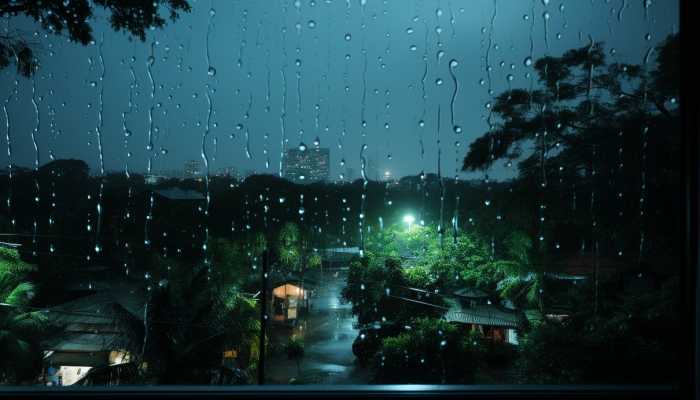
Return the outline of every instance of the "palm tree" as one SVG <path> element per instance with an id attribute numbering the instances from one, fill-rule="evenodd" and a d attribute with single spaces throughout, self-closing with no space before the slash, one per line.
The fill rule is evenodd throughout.
<path id="1" fill-rule="evenodd" d="M 198 266 L 193 270 L 185 266 L 172 261 L 173 267 L 167 280 L 162 280 L 158 288 L 152 290 L 152 294 L 148 302 L 146 342 L 144 349 L 144 359 L 154 366 L 152 370 L 157 383 L 180 383 L 207 384 L 210 378 L 209 374 L 213 369 L 220 368 L 224 349 L 235 347 L 252 358 L 258 350 L 254 347 L 260 327 L 257 318 L 257 306 L 253 300 L 242 296 L 235 286 L 221 288 L 211 284 L 207 268 Z"/>
<path id="2" fill-rule="evenodd" d="M 40 372 L 42 355 L 39 342 L 43 335 L 47 324 L 47 317 L 40 312 L 26 310 L 35 293 L 35 288 L 32 283 L 25 281 L 27 273 L 33 270 L 34 266 L 26 263 L 21 260 L 17 250 L 4 248 L 0 248 L 0 354 L 0 383 L 7 383 L 12 384 L 30 381 Z"/>
<path id="3" fill-rule="evenodd" d="M 527 305 L 537 307 L 541 312 L 543 307 L 542 297 L 543 273 L 538 267 L 534 266 L 531 260 L 532 241 L 528 235 L 520 231 L 515 231 L 506 239 L 507 259 L 494 261 L 493 265 L 502 274 L 506 276 L 501 282 L 499 290 L 502 297 L 515 301 L 525 292 Z"/>

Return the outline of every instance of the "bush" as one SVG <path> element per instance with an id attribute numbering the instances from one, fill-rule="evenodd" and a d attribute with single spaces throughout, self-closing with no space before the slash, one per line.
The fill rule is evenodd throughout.
<path id="1" fill-rule="evenodd" d="M 466 384 L 472 383 L 481 362 L 485 350 L 483 338 L 477 333 L 471 333 L 465 334 L 456 327 L 443 320 L 428 318 L 421 318 L 414 321 L 410 329 L 396 336 L 385 338 L 375 360 L 377 368 L 377 377 L 380 382 L 391 383 L 434 383 Z"/>

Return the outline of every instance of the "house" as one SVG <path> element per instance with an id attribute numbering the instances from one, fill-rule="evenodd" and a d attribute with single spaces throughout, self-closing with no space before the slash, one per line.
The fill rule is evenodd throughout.
<path id="1" fill-rule="evenodd" d="M 83 378 L 94 368 L 101 368 L 129 363 L 133 361 L 141 346 L 143 335 L 143 325 L 141 321 L 145 301 L 143 296 L 129 285 L 124 283 L 114 282 L 110 289 L 93 293 L 47 309 L 47 314 L 50 324 L 58 327 L 53 334 L 41 343 L 47 375 L 47 382 L 52 385 L 66 386 L 74 384 Z"/>
<path id="2" fill-rule="evenodd" d="M 487 338 L 499 343 L 518 344 L 518 331 L 524 321 L 522 315 L 516 310 L 492 303 L 487 293 L 477 288 L 463 288 L 454 292 L 452 296 L 442 296 L 449 309 L 443 314 L 443 320 L 465 326 L 467 329 L 479 331 Z"/>
<path id="3" fill-rule="evenodd" d="M 322 250 L 321 255 L 323 268 L 327 269 L 346 268 L 353 259 L 359 257 L 361 253 L 359 247 L 338 247 L 336 248 L 327 248 Z"/>
<path id="4" fill-rule="evenodd" d="M 294 322 L 304 315 L 308 310 L 310 305 L 309 301 L 316 286 L 316 282 L 307 278 L 302 280 L 292 274 L 286 277 L 278 277 L 272 280 L 272 284 L 270 286 L 271 294 L 268 306 L 271 310 L 272 320 L 276 322 Z"/>

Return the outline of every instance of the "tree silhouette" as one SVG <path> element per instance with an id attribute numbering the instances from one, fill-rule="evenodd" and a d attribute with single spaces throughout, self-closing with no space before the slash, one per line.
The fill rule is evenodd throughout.
<path id="1" fill-rule="evenodd" d="M 95 8 L 99 6 L 108 12 L 111 26 L 115 31 L 124 31 L 131 36 L 144 41 L 147 30 L 162 27 L 166 24 L 166 18 L 175 21 L 182 12 L 190 12 L 190 6 L 187 0 L 151 0 L 147 1 L 133 0 L 45 0 L 41 1 L 21 0 L 0 4 L 0 17 L 24 15 L 41 24 L 44 29 L 56 34 L 66 34 L 69 40 L 85 45 L 90 44 L 93 40 L 92 16 Z M 24 76 L 31 76 L 39 65 L 33 49 L 34 44 L 17 34 L 0 35 L 0 68 L 5 68 L 12 64 L 16 65 L 18 73 Z M 161 13 L 162 8 L 167 9 L 168 16 L 164 17 Z"/>
<path id="2" fill-rule="evenodd" d="M 668 242 L 679 234 L 674 230 L 678 216 L 674 192 L 679 188 L 680 124 L 678 101 L 679 85 L 679 35 L 671 35 L 650 53 L 645 64 L 639 65 L 607 62 L 603 43 L 592 42 L 587 46 L 567 51 L 558 57 L 542 57 L 534 63 L 537 80 L 533 90 L 517 88 L 505 91 L 496 97 L 493 108 L 492 128 L 471 143 L 462 168 L 471 171 L 489 168 L 497 162 L 518 162 L 518 178 L 513 184 L 519 205 L 531 216 L 530 230 L 546 237 L 557 237 L 562 242 L 562 250 L 572 251 L 581 246 L 581 233 L 587 242 L 584 247 L 590 251 L 594 238 L 601 242 L 601 253 L 631 255 L 639 252 L 639 231 L 645 231 L 650 235 L 644 243 L 655 243 L 656 250 L 672 255 L 673 244 Z M 547 219 L 540 225 L 539 214 L 530 212 L 542 204 L 546 206 Z"/>

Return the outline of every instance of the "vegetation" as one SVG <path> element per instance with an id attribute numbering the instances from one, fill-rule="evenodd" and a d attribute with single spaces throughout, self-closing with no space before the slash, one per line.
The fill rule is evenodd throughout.
<path id="1" fill-rule="evenodd" d="M 144 41 L 148 30 L 154 28 L 162 28 L 167 20 L 161 13 L 161 9 L 167 9 L 169 19 L 176 20 L 182 12 L 190 12 L 190 6 L 188 0 L 163 0 L 127 2 L 116 0 L 73 0 L 69 1 L 57 0 L 31 1 L 32 0 L 5 2 L 0 6 L 0 17 L 23 15 L 35 21 L 52 34 L 65 34 L 69 40 L 84 45 L 94 42 L 92 23 L 95 9 L 99 7 L 109 15 L 109 22 L 114 30 L 127 32 L 130 36 Z M 35 56 L 37 43 L 31 43 L 20 34 L 14 34 L 0 36 L 0 69 L 15 63 L 18 73 L 27 77 L 32 75 L 38 67 L 38 60 Z"/>
<path id="2" fill-rule="evenodd" d="M 41 365 L 43 354 L 39 345 L 41 340 L 45 336 L 48 325 L 47 317 L 41 311 L 32 311 L 28 308 L 36 290 L 34 285 L 27 281 L 28 275 L 35 267 L 21 260 L 17 251 L 13 249 L 0 248 L 0 348 L 2 352 L 0 359 L 0 384 L 16 384 L 32 382 L 41 369 Z"/>
<path id="3" fill-rule="evenodd" d="M 382 293 L 390 286 L 413 285 L 421 289 L 447 291 L 463 285 L 479 288 L 540 316 L 522 328 L 515 370 L 523 383 L 574 383 L 667 382 L 677 376 L 676 315 L 670 305 L 678 303 L 677 276 L 662 267 L 677 261 L 676 247 L 667 240 L 677 236 L 678 209 L 674 189 L 678 187 L 679 172 L 672 161 L 679 153 L 679 136 L 665 133 L 678 131 L 678 36 L 670 36 L 657 51 L 657 69 L 647 70 L 637 65 L 607 64 L 601 42 L 569 51 L 558 57 L 544 57 L 535 63 L 540 85 L 533 90 L 513 89 L 499 95 L 493 109 L 495 120 L 491 130 L 472 143 L 463 163 L 467 170 L 485 169 L 498 160 L 519 160 L 519 177 L 511 183 L 520 201 L 509 210 L 508 234 L 484 223 L 474 229 L 441 233 L 433 226 L 379 228 L 366 238 L 367 256 L 352 264 L 344 296 L 361 322 L 377 321 L 379 316 L 391 315 L 407 326 L 419 326 L 411 332 L 363 331 L 353 350 L 362 361 L 375 353 L 382 356 L 376 377 L 393 382 L 448 382 L 439 365 L 449 363 L 436 353 L 434 328 L 443 321 L 411 318 L 421 312 L 401 312 L 400 302 Z M 560 279 L 562 259 L 577 255 L 594 254 L 595 273 L 578 285 Z M 629 270 L 653 276 L 656 285 L 639 292 L 629 288 Z M 483 360 L 493 358 L 500 349 L 486 349 L 481 360 L 464 356 L 472 365 L 460 369 L 462 378 L 471 379 Z M 600 276 L 598 262 L 613 257 L 616 271 L 612 276 Z M 488 249 L 487 240 L 499 236 L 500 250 Z M 538 209 L 540 218 L 528 220 L 518 217 Z M 562 199 L 574 188 L 573 207 Z M 559 318 L 545 316 L 554 309 L 564 314 Z M 639 202 L 621 201 L 623 194 Z M 582 207 L 576 198 L 590 202 Z M 647 179 L 640 182 L 640 169 Z M 441 327 L 443 333 L 455 328 Z"/>
<path id="4" fill-rule="evenodd" d="M 297 368 L 297 375 L 301 377 L 301 362 L 304 357 L 305 350 L 304 349 L 304 343 L 302 339 L 296 338 L 290 338 L 284 349 L 288 359 L 295 361 Z"/>
<path id="5" fill-rule="evenodd" d="M 378 376 L 379 382 L 403 383 L 427 383 L 468 384 L 473 383 L 479 365 L 482 361 L 487 347 L 479 334 L 461 331 L 454 325 L 450 324 L 443 320 L 427 318 L 420 318 L 410 325 L 409 329 L 397 336 L 385 338 L 376 357 Z"/>
<path id="6" fill-rule="evenodd" d="M 147 379 L 160 384 L 188 383 L 193 384 L 208 384 L 208 371 L 220 367 L 223 353 L 226 349 L 235 349 L 242 367 L 250 367 L 251 372 L 255 371 L 255 361 L 260 327 L 258 318 L 259 310 L 255 301 L 244 296 L 233 286 L 223 289 L 211 284 L 206 269 L 200 266 L 193 269 L 174 260 L 161 260 L 161 270 L 152 278 L 157 284 L 150 288 L 145 323 L 146 330 L 142 358 L 148 364 Z"/>

